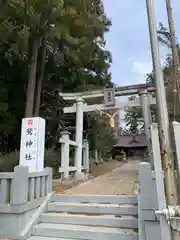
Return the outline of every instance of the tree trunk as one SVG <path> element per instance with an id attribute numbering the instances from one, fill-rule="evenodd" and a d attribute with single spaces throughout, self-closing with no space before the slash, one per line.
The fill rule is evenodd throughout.
<path id="1" fill-rule="evenodd" d="M 27 91 L 26 98 L 25 116 L 26 118 L 28 117 L 32 117 L 33 115 L 34 97 L 35 92 L 36 78 L 37 59 L 38 55 L 39 45 L 39 38 L 35 38 L 33 42 L 33 46 L 31 60 L 29 72 L 28 81 Z"/>
<path id="2" fill-rule="evenodd" d="M 40 106 L 41 101 L 41 97 L 42 87 L 44 74 L 45 64 L 46 51 L 45 48 L 45 43 L 43 40 L 42 50 L 41 65 L 41 70 L 39 78 L 37 84 L 36 99 L 35 107 L 34 112 L 34 116 L 37 116 L 35 117 L 39 116 Z"/>

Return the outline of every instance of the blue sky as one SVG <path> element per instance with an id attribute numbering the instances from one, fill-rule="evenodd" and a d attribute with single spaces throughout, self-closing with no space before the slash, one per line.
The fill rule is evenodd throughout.
<path id="1" fill-rule="evenodd" d="M 146 73 L 151 72 L 152 68 L 149 38 L 146 10 L 145 0 L 128 0 L 124 1 L 120 0 L 103 0 L 105 9 L 107 15 L 112 21 L 112 26 L 110 32 L 106 35 L 107 47 L 106 47 L 112 54 L 113 58 L 113 62 L 110 70 L 112 73 L 113 82 L 119 85 L 125 85 L 141 83 L 145 81 L 145 77 Z M 156 11 L 156 16 L 157 26 L 160 21 L 167 27 L 167 18 L 165 4 L 165 0 L 154 0 Z M 180 7 L 179 0 L 172 0 L 172 4 L 175 24 L 177 36 L 178 36 L 180 40 L 180 22 L 179 18 L 180 14 Z M 160 49 L 162 60 L 167 52 L 165 48 L 161 46 Z"/>

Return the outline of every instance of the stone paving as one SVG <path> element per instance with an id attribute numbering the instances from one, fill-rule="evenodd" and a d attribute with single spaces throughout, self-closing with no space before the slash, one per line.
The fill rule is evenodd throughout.
<path id="1" fill-rule="evenodd" d="M 138 181 L 138 166 L 140 161 L 134 160 L 129 160 L 128 162 L 123 164 L 122 166 L 115 169 L 105 174 L 74 187 L 69 189 L 64 192 L 66 194 L 102 194 L 100 195 L 107 194 L 118 194 L 116 195 L 123 194 L 134 194 L 137 189 Z"/>
<path id="2" fill-rule="evenodd" d="M 123 162 L 113 160 L 109 160 L 107 163 L 106 161 L 102 164 L 96 165 L 94 164 L 92 168 L 92 172 L 89 177 L 89 180 L 93 178 L 93 179 L 97 177 L 112 171 L 113 170 L 117 168 L 118 168 L 123 165 Z M 54 179 L 53 182 L 53 191 L 57 193 L 57 194 L 61 194 L 62 192 L 66 191 L 71 188 L 73 188 L 78 185 L 84 182 L 85 181 L 80 181 L 66 180 L 63 182 L 62 182 L 58 179 Z"/>

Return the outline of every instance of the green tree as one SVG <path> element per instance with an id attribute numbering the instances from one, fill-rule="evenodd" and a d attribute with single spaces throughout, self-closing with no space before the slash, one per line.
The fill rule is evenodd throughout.
<path id="1" fill-rule="evenodd" d="M 65 105 L 64 101 L 58 96 L 58 91 L 75 92 L 79 90 L 83 91 L 91 89 L 103 88 L 107 84 L 111 82 L 111 77 L 108 71 L 111 61 L 111 54 L 105 48 L 104 33 L 109 30 L 111 24 L 104 12 L 102 1 L 98 0 L 89 1 L 81 0 L 69 1 L 49 0 L 48 3 L 41 0 L 36 1 L 30 0 L 9 0 L 0 2 L 0 82 L 1 86 L 0 99 L 0 145 L 2 153 L 19 148 L 21 120 L 24 115 L 24 110 L 26 107 L 26 116 L 32 116 L 32 110 L 34 110 L 34 114 L 44 117 L 47 121 L 47 146 L 54 146 L 57 142 L 59 131 L 75 122 L 75 116 L 69 117 L 63 114 L 62 109 Z"/>
<path id="2" fill-rule="evenodd" d="M 126 112 L 125 116 L 126 128 L 128 129 L 129 133 L 136 134 L 138 134 L 143 131 L 143 127 L 144 127 L 142 115 L 141 110 L 140 108 L 134 108 L 132 109 L 128 109 Z"/>

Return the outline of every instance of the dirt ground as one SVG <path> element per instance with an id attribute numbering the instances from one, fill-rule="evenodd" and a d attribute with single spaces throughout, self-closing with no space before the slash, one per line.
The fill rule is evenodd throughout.
<path id="1" fill-rule="evenodd" d="M 104 164 L 95 165 L 93 166 L 91 176 L 90 178 L 98 177 L 99 176 L 112 171 L 114 169 L 123 165 L 123 163 L 118 161 L 113 160 L 111 161 L 102 163 Z M 61 182 L 57 180 L 53 180 L 53 191 L 57 193 L 62 193 L 68 189 L 78 185 L 81 183 L 83 182 L 81 181 L 75 183 L 69 182 L 71 183 L 59 183 Z"/>

